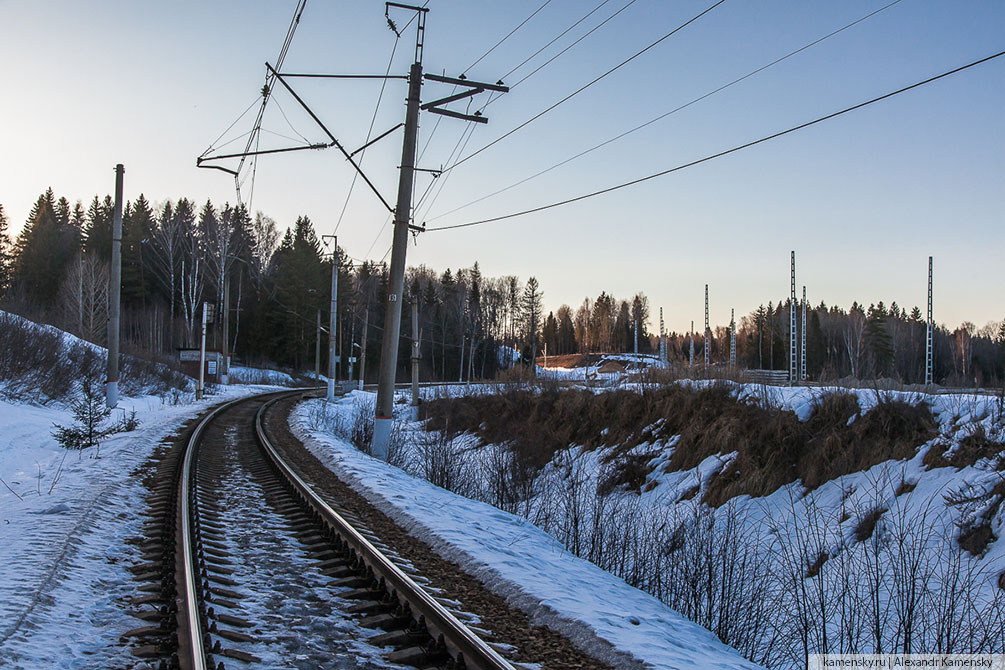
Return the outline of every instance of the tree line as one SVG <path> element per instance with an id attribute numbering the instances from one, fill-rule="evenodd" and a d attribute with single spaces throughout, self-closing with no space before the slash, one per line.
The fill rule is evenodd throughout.
<path id="1" fill-rule="evenodd" d="M 337 330 L 340 377 L 346 378 L 352 356 L 354 378 L 376 379 L 388 286 L 387 264 L 353 260 L 340 248 L 332 250 L 323 245 L 310 219 L 303 215 L 281 234 L 278 222 L 258 211 L 252 216 L 244 206 L 198 204 L 186 198 L 153 204 L 142 194 L 125 204 L 123 213 L 121 321 L 124 351 L 155 357 L 174 356 L 177 348 L 198 346 L 202 302 L 210 303 L 220 315 L 229 292 L 229 349 L 245 364 L 305 371 L 314 369 L 319 321 L 328 328 L 333 259 L 338 272 Z M 418 305 L 422 379 L 443 380 L 492 378 L 516 359 L 532 360 L 545 351 L 550 355 L 601 352 L 628 352 L 655 353 L 659 347 L 647 296 L 641 292 L 626 300 L 604 292 L 572 309 L 568 304 L 544 314 L 542 289 L 535 277 L 483 277 L 477 262 L 470 267 L 438 272 L 424 266 L 408 268 L 399 355 L 400 371 L 406 370 L 411 349 L 412 301 Z M 0 298 L 5 309 L 56 326 L 97 344 L 105 344 L 113 204 L 109 195 L 72 204 L 49 189 L 39 196 L 16 240 L 11 238 L 9 220 L 0 204 Z M 855 303 L 847 310 L 822 304 L 807 307 L 807 374 L 813 380 L 890 377 L 908 384 L 925 381 L 925 321 L 917 306 L 909 312 L 895 303 L 866 306 Z M 938 325 L 933 334 L 935 381 L 955 385 L 986 385 L 1005 379 L 1005 322 L 994 322 L 980 328 L 968 322 L 953 330 Z M 743 368 L 788 369 L 789 301 L 763 304 L 737 322 L 737 364 Z M 705 333 L 669 333 L 667 351 L 671 363 L 688 364 L 693 335 L 697 362 L 704 360 Z M 715 326 L 707 343 L 712 364 L 723 365 L 729 361 L 730 327 Z M 216 319 L 208 329 L 208 347 L 222 349 L 221 319 Z M 320 369 L 327 370 L 327 334 L 321 332 Z M 797 304 L 797 323 L 801 324 L 801 305 Z"/>

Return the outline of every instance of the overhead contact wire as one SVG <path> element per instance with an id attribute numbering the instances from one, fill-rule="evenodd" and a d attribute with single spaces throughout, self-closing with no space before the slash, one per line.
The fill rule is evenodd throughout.
<path id="1" fill-rule="evenodd" d="M 865 107 L 993 60 L 1005 56 L 1005 50 L 885 94 L 804 123 L 711 155 L 655 173 L 596 191 L 522 211 L 481 220 L 445 226 L 426 228 L 427 231 L 433 231 L 463 228 L 509 219 L 566 205 L 608 193 L 641 183 L 698 165 L 772 140 Z"/>

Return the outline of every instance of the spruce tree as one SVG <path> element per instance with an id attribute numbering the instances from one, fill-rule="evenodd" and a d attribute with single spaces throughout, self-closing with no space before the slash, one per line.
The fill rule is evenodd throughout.
<path id="1" fill-rule="evenodd" d="M 10 284 L 12 275 L 13 253 L 13 245 L 9 233 L 9 221 L 4 211 L 2 204 L 0 204 L 0 299 L 4 296 Z"/>
<path id="2" fill-rule="evenodd" d="M 103 201 L 99 201 L 98 196 L 94 197 L 87 211 L 87 217 L 84 232 L 85 236 L 84 251 L 92 257 L 106 263 L 111 262 L 112 230 L 112 221 L 114 210 L 114 204 L 110 196 L 106 195 Z"/>
<path id="3" fill-rule="evenodd" d="M 53 306 L 66 269 L 77 255 L 76 236 L 69 226 L 60 226 L 55 213 L 55 198 L 51 188 L 38 198 L 15 244 L 15 256 L 12 282 L 18 285 L 31 305 L 48 309 Z"/>
<path id="4" fill-rule="evenodd" d="M 98 446 L 101 439 L 113 432 L 112 428 L 102 427 L 102 423 L 106 420 L 112 411 L 105 404 L 105 399 L 100 385 L 92 375 L 86 375 L 80 382 L 80 396 L 70 403 L 76 423 L 71 426 L 54 425 L 53 436 L 61 446 L 67 449 L 80 450 L 94 446 Z"/>
<path id="5" fill-rule="evenodd" d="M 147 248 L 154 233 L 155 225 L 154 215 L 149 203 L 141 193 L 134 202 L 128 203 L 123 214 L 122 265 L 121 273 L 122 281 L 121 298 L 124 305 L 140 307 L 146 304 L 151 288 L 152 277 L 146 267 L 145 259 L 148 260 L 151 253 Z"/>

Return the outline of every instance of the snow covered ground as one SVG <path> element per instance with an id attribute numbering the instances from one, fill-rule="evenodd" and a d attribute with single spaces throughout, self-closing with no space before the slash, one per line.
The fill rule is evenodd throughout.
<path id="1" fill-rule="evenodd" d="M 802 668 L 801 626 L 811 650 L 841 644 L 840 650 L 873 651 L 870 626 L 883 628 L 881 647 L 887 649 L 905 635 L 904 617 L 913 617 L 915 651 L 1000 652 L 1005 641 L 1005 594 L 998 579 L 1005 567 L 1005 514 L 999 506 L 1005 496 L 1002 453 L 991 453 L 962 468 L 925 465 L 925 455 L 934 448 L 951 458 L 971 435 L 986 435 L 992 445 L 1005 441 L 1002 398 L 980 394 L 937 394 L 840 389 L 856 395 L 861 417 L 881 403 L 896 400 L 930 403 L 939 433 L 907 459 L 886 461 L 828 482 L 810 492 L 796 481 L 765 497 L 739 496 L 722 508 L 710 508 L 700 501 L 711 480 L 736 456 L 727 446 L 690 470 L 667 469 L 678 440 L 656 424 L 645 430 L 652 438 L 631 451 L 649 461 L 642 491 L 598 493 L 617 456 L 617 446 L 589 450 L 572 445 L 554 458 L 526 488 L 531 496 L 511 506 L 514 516 L 438 489 L 358 453 L 351 445 L 318 431 L 318 405 L 300 410 L 299 431 L 312 432 L 316 447 L 333 465 L 373 491 L 390 511 L 442 546 L 457 550 L 505 590 L 521 583 L 525 597 L 547 603 L 559 616 L 575 618 L 618 646 L 659 665 L 680 653 L 656 633 L 671 610 L 621 583 L 618 589 L 579 562 L 552 561 L 554 554 L 587 556 L 667 602 L 677 603 L 692 616 L 747 646 L 745 653 L 783 668 Z M 477 449 L 478 439 L 463 435 L 433 448 L 452 461 L 463 484 L 449 486 L 470 498 L 494 503 L 495 477 L 505 470 L 506 449 L 496 444 Z M 732 384 L 733 392 L 750 403 L 791 411 L 805 422 L 822 395 L 838 389 Z M 423 477 L 421 425 L 402 418 L 406 457 L 402 467 Z M 960 535 L 983 519 L 992 539 L 977 557 L 960 548 Z M 626 611 L 647 611 L 644 620 L 661 621 L 647 638 L 645 628 L 629 627 L 608 608 L 611 601 L 630 604 Z M 499 386 L 425 387 L 423 395 L 430 398 L 500 392 Z M 339 413 L 353 413 L 353 403 L 373 402 L 366 393 L 339 403 Z M 677 383 L 694 387 L 724 382 L 686 380 Z M 825 614 L 800 621 L 813 607 L 822 607 Z M 733 575 L 722 568 L 743 560 Z M 768 623 L 752 634 L 744 627 Z M 579 600 L 561 594 L 589 593 Z M 602 589 L 574 584 L 603 584 Z"/>
<path id="2" fill-rule="evenodd" d="M 616 667 L 629 667 L 640 662 L 655 668 L 743 669 L 757 667 L 717 640 L 712 633 L 691 622 L 648 595 L 586 561 L 571 555 L 559 542 L 524 519 L 476 501 L 461 497 L 360 452 L 352 444 L 317 429 L 317 414 L 323 411 L 321 399 L 301 404 L 291 418 L 294 429 L 309 448 L 340 475 L 351 480 L 395 520 L 462 565 L 519 608 L 531 613 L 537 622 L 559 630 Z M 350 415 L 356 401 L 371 402 L 367 393 L 355 392 L 327 410 Z"/>
<path id="3" fill-rule="evenodd" d="M 153 396 L 122 398 L 112 420 L 134 409 L 140 425 L 137 430 L 105 438 L 100 447 L 77 452 L 63 450 L 50 435 L 54 424 L 71 425 L 73 417 L 66 408 L 53 404 L 43 407 L 0 401 L 0 633 L 0 667 L 17 669 L 147 667 L 144 662 L 133 659 L 117 638 L 123 633 L 144 623 L 128 615 L 128 600 L 136 595 L 137 585 L 127 567 L 137 562 L 138 551 L 124 540 L 139 536 L 143 506 L 142 467 L 158 443 L 176 431 L 182 423 L 209 406 L 225 400 L 266 390 L 266 387 L 234 386 L 217 388 L 215 393 L 196 403 L 188 393 L 169 399 Z"/>

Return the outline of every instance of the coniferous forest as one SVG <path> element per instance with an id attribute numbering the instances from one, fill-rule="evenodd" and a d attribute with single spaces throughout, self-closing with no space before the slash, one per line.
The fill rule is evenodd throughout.
<path id="1" fill-rule="evenodd" d="M 314 370 L 318 319 L 328 327 L 332 258 L 307 215 L 286 226 L 257 211 L 253 216 L 244 208 L 182 199 L 154 204 L 141 194 L 125 205 L 123 216 L 121 320 L 124 352 L 170 362 L 178 348 L 198 346 L 202 302 L 208 302 L 220 315 L 229 290 L 229 348 L 239 362 L 253 366 L 274 366 L 298 372 Z M 484 277 L 475 261 L 470 267 L 438 271 L 422 266 L 407 269 L 408 302 L 418 301 L 423 380 L 492 379 L 510 359 L 499 352 L 515 348 L 527 362 L 534 355 L 633 351 L 635 321 L 639 322 L 640 353 L 658 351 L 658 325 L 644 291 L 623 300 L 605 292 L 576 306 L 544 310 L 544 291 L 535 278 Z M 110 195 L 72 204 L 49 189 L 39 196 L 19 234 L 13 236 L 9 217 L 0 204 L 0 307 L 65 330 L 97 344 L 105 343 L 113 206 Z M 910 385 L 924 382 L 926 325 L 922 309 L 880 301 L 867 305 L 855 302 L 847 309 L 822 303 L 807 308 L 807 370 L 811 381 L 888 378 Z M 352 259 L 339 249 L 336 255 L 338 271 L 338 348 L 344 362 L 353 354 L 370 382 L 378 371 L 387 285 L 387 265 Z M 935 382 L 951 386 L 995 386 L 1005 377 L 1005 320 L 979 327 L 969 321 L 952 328 L 938 325 L 934 334 Z M 764 303 L 737 321 L 737 360 L 740 367 L 758 369 L 788 368 L 789 299 Z M 712 363 L 728 362 L 730 330 L 727 324 L 714 326 L 708 343 Z M 413 313 L 407 305 L 403 310 L 398 372 L 406 379 Z M 690 333 L 667 333 L 670 362 L 688 362 Z M 216 318 L 207 331 L 207 347 L 222 349 L 222 321 Z M 696 363 L 703 360 L 704 333 L 695 332 Z M 327 335 L 322 333 L 321 370 L 327 370 Z M 349 370 L 343 362 L 338 375 L 346 379 Z"/>

